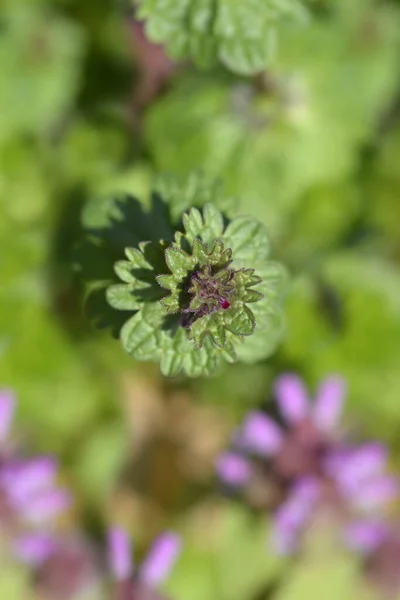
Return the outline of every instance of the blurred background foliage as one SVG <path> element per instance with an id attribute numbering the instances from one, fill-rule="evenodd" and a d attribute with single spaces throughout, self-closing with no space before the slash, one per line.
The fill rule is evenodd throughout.
<path id="1" fill-rule="evenodd" d="M 19 399 L 19 422 L 28 443 L 37 450 L 56 453 L 77 500 L 71 519 L 98 540 L 109 520 L 120 520 L 145 546 L 162 527 L 172 525 L 184 533 L 186 550 L 167 588 L 176 600 L 256 600 L 273 595 L 282 600 L 331 594 L 334 598 L 365 597 L 357 582 L 355 560 L 332 548 L 308 552 L 296 565 L 267 553 L 265 523 L 242 508 L 217 497 L 212 464 L 236 422 L 251 408 L 271 400 L 271 383 L 277 374 L 288 369 L 300 372 L 311 386 L 331 372 L 344 374 L 350 389 L 345 413 L 354 428 L 388 442 L 399 467 L 400 395 L 400 4 L 393 0 L 313 0 L 311 20 L 307 27 L 282 29 L 277 54 L 262 74 L 246 79 L 218 67 L 205 73 L 187 62 L 173 64 L 158 47 L 150 45 L 122 0 L 0 0 L 0 384 L 15 389 Z M 164 171 L 184 176 L 196 167 L 223 178 L 226 190 L 240 198 L 240 212 L 252 214 L 265 224 L 273 242 L 273 256 L 287 265 L 293 280 L 286 299 L 287 334 L 277 354 L 265 364 L 228 366 L 213 378 L 193 382 L 164 380 L 153 365 L 137 366 L 112 339 L 93 330 L 83 314 L 83 288 L 73 268 L 75 243 L 80 234 L 80 213 L 88 198 L 122 190 L 146 196 L 153 176 Z M 28 591 L 21 592 L 25 575 L 6 566 L 1 573 L 0 597 L 28 599 Z"/>

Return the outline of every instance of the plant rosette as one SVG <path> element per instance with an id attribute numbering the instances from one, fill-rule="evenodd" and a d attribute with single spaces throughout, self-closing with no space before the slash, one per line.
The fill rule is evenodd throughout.
<path id="1" fill-rule="evenodd" d="M 175 233 L 174 241 L 140 242 L 137 248 L 125 248 L 126 259 L 115 263 L 115 272 L 122 282 L 108 287 L 106 294 L 107 301 L 114 309 L 133 312 L 120 330 L 120 339 L 126 351 L 136 360 L 160 361 L 162 373 L 170 377 L 182 373 L 191 376 L 209 375 L 224 361 L 233 362 L 240 360 L 251 362 L 267 357 L 275 348 L 282 334 L 283 325 L 281 305 L 282 286 L 285 280 L 285 272 L 281 265 L 268 260 L 269 244 L 266 232 L 261 224 L 249 217 L 238 217 L 228 222 L 212 203 L 205 203 L 202 211 L 194 207 L 182 215 L 182 230 Z"/>

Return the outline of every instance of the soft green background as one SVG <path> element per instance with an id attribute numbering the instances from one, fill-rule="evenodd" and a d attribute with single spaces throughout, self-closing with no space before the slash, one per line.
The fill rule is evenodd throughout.
<path id="1" fill-rule="evenodd" d="M 164 93 L 139 112 L 132 107 L 143 80 L 122 3 L 109 0 L 0 0 L 0 385 L 15 388 L 19 401 L 16 425 L 21 443 L 32 452 L 53 452 L 61 459 L 62 477 L 77 495 L 70 521 L 98 543 L 111 520 L 126 524 L 142 549 L 162 527 L 176 527 L 184 536 L 185 550 L 167 587 L 175 600 L 285 600 L 313 598 L 368 598 L 356 560 L 336 548 L 328 528 L 319 530 L 299 561 L 277 559 L 268 551 L 268 518 L 251 516 L 245 507 L 218 498 L 212 468 L 213 458 L 245 411 L 272 399 L 271 384 L 277 373 L 296 369 L 313 390 L 320 379 L 333 372 L 345 375 L 349 386 L 345 420 L 362 438 L 377 437 L 390 445 L 394 467 L 399 467 L 400 381 L 400 4 L 394 0 L 313 0 L 310 25 L 281 29 L 277 51 L 263 75 L 248 79 L 219 68 L 205 73 L 186 63 L 173 72 Z M 223 178 L 227 192 L 239 196 L 241 213 L 249 213 L 265 223 L 272 241 L 273 257 L 288 265 L 292 280 L 286 300 L 287 333 L 278 353 L 264 364 L 228 366 L 212 379 L 165 382 L 154 365 L 136 365 L 109 335 L 95 332 L 82 312 L 83 289 L 72 267 L 81 209 L 90 197 L 125 190 L 146 198 L 153 175 L 168 170 L 183 177 L 197 167 Z M 30 581 L 25 572 L 6 564 L 0 573 L 0 598 L 23 600 L 30 598 Z"/>

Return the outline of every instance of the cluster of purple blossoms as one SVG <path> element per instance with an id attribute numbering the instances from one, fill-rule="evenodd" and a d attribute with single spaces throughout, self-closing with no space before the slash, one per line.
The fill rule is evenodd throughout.
<path id="1" fill-rule="evenodd" d="M 21 457 L 11 438 L 10 431 L 15 409 L 15 400 L 11 392 L 1 391 L 0 396 L 0 534 L 6 541 L 12 555 L 32 569 L 35 575 L 35 589 L 44 600 L 77 600 L 88 597 L 101 597 L 101 589 L 104 584 L 104 576 L 100 567 L 100 562 L 91 544 L 77 533 L 61 532 L 57 526 L 57 520 L 70 506 L 71 498 L 67 491 L 57 486 L 58 466 L 53 458 L 45 456 L 26 459 Z M 114 527 L 109 534 L 109 550 L 112 573 L 115 580 L 113 600 L 166 600 L 155 589 L 168 575 L 180 551 L 180 539 L 176 534 L 169 532 L 160 535 L 156 540 L 147 557 L 134 574 L 129 537 L 123 530 Z"/>
<path id="2" fill-rule="evenodd" d="M 243 491 L 249 500 L 260 508 L 273 510 L 272 544 L 276 552 L 287 554 L 295 552 L 299 547 L 300 542 L 318 509 L 330 509 L 343 527 L 361 517 L 371 517 L 376 514 L 381 514 L 387 506 L 398 495 L 399 487 L 397 479 L 388 472 L 386 449 L 378 443 L 367 443 L 356 446 L 347 442 L 339 427 L 345 392 L 344 381 L 338 377 L 331 377 L 323 381 L 318 390 L 314 404 L 310 402 L 305 388 L 300 378 L 292 374 L 286 374 L 276 379 L 275 394 L 281 419 L 279 423 L 260 411 L 251 412 L 234 435 L 232 445 L 233 449 L 218 456 L 217 471 L 222 481 L 229 486 Z"/>
<path id="3" fill-rule="evenodd" d="M 37 588 L 43 598 L 69 600 L 76 597 L 94 581 L 96 574 L 95 561 L 87 544 L 77 536 L 62 536 L 57 531 L 57 520 L 71 505 L 71 496 L 67 491 L 57 485 L 58 467 L 56 462 L 52 457 L 42 456 L 31 458 L 22 457 L 12 440 L 11 429 L 16 404 L 13 394 L 8 391 L 0 391 L 0 534 L 7 542 L 11 555 L 34 569 Z"/>
<path id="4" fill-rule="evenodd" d="M 174 532 L 165 532 L 157 538 L 146 557 L 139 567 L 135 569 L 132 558 L 132 552 L 130 539 L 126 531 L 120 528 L 114 527 L 109 531 L 109 560 L 111 569 L 115 582 L 112 600 L 167 600 L 156 589 L 169 575 L 179 555 L 181 545 L 180 538 Z"/>
<path id="5" fill-rule="evenodd" d="M 28 459 L 20 457 L 13 446 L 9 435 L 15 408 L 15 401 L 13 395 L 9 392 L 4 391 L 0 393 L 0 523 L 3 530 L 14 535 L 20 532 L 30 528 L 34 531 L 48 525 L 69 507 L 71 499 L 67 491 L 58 487 L 56 481 L 58 468 L 53 458 L 45 456 Z"/>

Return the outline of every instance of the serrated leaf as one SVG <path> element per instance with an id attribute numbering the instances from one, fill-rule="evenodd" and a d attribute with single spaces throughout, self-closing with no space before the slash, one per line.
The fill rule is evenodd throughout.
<path id="1" fill-rule="evenodd" d="M 277 347 L 284 337 L 286 328 L 282 313 L 278 311 L 269 311 L 264 309 L 264 311 L 258 311 L 256 318 L 256 328 L 252 335 L 243 338 L 243 343 L 235 346 L 236 353 L 239 360 L 249 363 L 267 358 L 275 352 Z M 258 306 L 255 303 L 254 307 Z"/>
<path id="2" fill-rule="evenodd" d="M 209 329 L 211 335 L 216 345 L 224 349 L 226 342 L 226 334 L 224 326 L 217 320 L 213 319 L 210 324 Z"/>
<path id="3" fill-rule="evenodd" d="M 201 263 L 199 264 L 203 265 L 208 263 L 208 255 L 201 240 L 199 238 L 195 238 L 193 242 L 192 251 L 193 256 L 196 262 Z"/>
<path id="4" fill-rule="evenodd" d="M 146 260 L 143 253 L 150 242 L 146 242 L 145 244 L 141 243 L 139 245 L 140 250 L 136 248 L 126 248 L 125 253 L 131 264 L 133 268 L 144 268 L 151 269 L 152 267 L 151 263 Z"/>
<path id="5" fill-rule="evenodd" d="M 269 252 L 269 240 L 265 229 L 262 224 L 248 217 L 238 217 L 229 224 L 224 233 L 224 239 L 227 246 L 231 248 L 235 260 L 235 264 L 240 263 L 244 266 L 248 266 L 268 258 Z"/>
<path id="6" fill-rule="evenodd" d="M 194 341 L 196 347 L 201 348 L 203 344 L 205 336 L 208 332 L 208 329 L 210 317 L 205 316 L 198 319 L 191 325 L 189 334 L 189 338 Z"/>
<path id="7" fill-rule="evenodd" d="M 192 207 L 202 208 L 208 203 L 214 204 L 222 213 L 228 217 L 232 217 L 237 209 L 238 201 L 234 198 L 225 194 L 220 180 L 206 176 L 202 171 L 198 170 L 189 174 L 184 182 L 180 182 L 174 177 L 165 175 L 156 179 L 155 186 L 158 194 L 162 197 L 169 207 L 171 217 L 171 221 L 175 227 L 179 225 L 182 218 L 182 214 L 188 211 Z"/>
<path id="8" fill-rule="evenodd" d="M 108 303 L 114 308 L 118 310 L 139 310 L 143 301 L 140 301 L 134 293 L 136 288 L 128 285 L 122 284 L 116 284 L 109 287 L 106 292 L 106 298 Z"/>
<path id="9" fill-rule="evenodd" d="M 192 208 L 189 212 L 183 215 L 183 223 L 186 233 L 186 235 L 191 243 L 195 238 L 200 236 L 203 228 L 203 220 L 202 216 L 200 212 L 197 208 Z"/>
<path id="10" fill-rule="evenodd" d="M 160 302 L 162 306 L 166 312 L 171 314 L 179 312 L 180 307 L 178 298 L 174 295 L 170 295 L 161 299 Z"/>
<path id="11" fill-rule="evenodd" d="M 134 267 L 132 263 L 128 261 L 117 261 L 114 266 L 114 270 L 117 275 L 120 279 L 126 283 L 131 283 L 135 281 L 136 277 L 132 274 L 132 270 Z"/>
<path id="12" fill-rule="evenodd" d="M 161 327 L 163 319 L 163 311 L 160 303 L 153 303 L 144 305 L 141 311 L 137 313 L 126 322 L 122 328 L 120 335 L 121 342 L 128 353 L 138 360 L 153 360 L 159 353 L 158 341 L 161 334 Z"/>
<path id="13" fill-rule="evenodd" d="M 214 204 L 208 203 L 204 205 L 203 214 L 205 228 L 209 229 L 208 237 L 216 239 L 222 236 L 224 225 L 223 217 L 220 211 L 216 208 Z"/>
<path id="14" fill-rule="evenodd" d="M 183 278 L 195 265 L 195 261 L 192 256 L 189 255 L 178 247 L 173 246 L 168 248 L 165 252 L 166 261 L 169 268 L 173 273 L 176 277 Z"/>
<path id="15" fill-rule="evenodd" d="M 175 279 L 173 275 L 158 275 L 157 277 L 156 275 L 156 280 L 160 286 L 171 291 L 175 289 L 177 284 L 177 280 Z"/>
<path id="16" fill-rule="evenodd" d="M 224 321 L 227 329 L 236 335 L 248 336 L 252 334 L 255 328 L 255 319 L 251 310 L 243 304 L 242 306 L 234 307 L 226 311 Z"/>
<path id="17" fill-rule="evenodd" d="M 138 8 L 138 17 L 146 19 L 147 33 L 153 41 L 167 44 L 167 48 L 174 58 L 179 59 L 190 57 L 201 67 L 210 67 L 219 60 L 234 71 L 244 74 L 253 74 L 266 68 L 270 54 L 271 38 L 278 20 L 303 20 L 305 10 L 298 10 L 303 5 L 297 0 L 288 0 L 284 3 L 271 0 L 247 0 L 243 3 L 239 0 L 191 0 L 142 0 Z"/>
<path id="18" fill-rule="evenodd" d="M 161 371 L 164 376 L 173 377 L 177 376 L 180 372 L 182 368 L 183 362 L 183 357 L 179 353 L 172 349 L 167 351 L 163 351 L 161 354 L 160 367 Z"/>
<path id="19" fill-rule="evenodd" d="M 263 294 L 262 293 L 255 290 L 247 289 L 242 293 L 241 297 L 242 301 L 248 303 L 256 302 L 262 299 L 263 298 Z"/>
<path id="20" fill-rule="evenodd" d="M 274 268 L 263 260 L 259 247 L 263 233 L 262 226 L 250 219 L 241 218 L 227 224 L 227 230 L 239 256 L 236 269 L 231 267 L 233 250 L 227 245 L 222 214 L 210 204 L 204 201 L 215 193 L 216 187 L 207 188 L 203 181 L 197 177 L 188 180 L 185 197 L 201 197 L 205 205 L 202 212 L 196 208 L 178 221 L 186 226 L 186 233 L 176 232 L 172 243 L 160 241 L 140 241 L 135 248 L 128 244 L 124 251 L 129 261 L 118 261 L 114 269 L 125 284 L 114 284 L 110 281 L 101 284 L 108 285 L 107 298 L 110 305 L 118 310 L 135 312 L 121 328 L 120 339 L 127 352 L 137 360 L 160 360 L 163 373 L 174 376 L 181 372 L 193 377 L 212 373 L 223 361 L 234 362 L 239 354 L 235 350 L 242 347 L 244 336 L 250 336 L 256 326 L 253 313 L 244 303 L 248 301 L 257 306 L 262 296 L 258 267 L 267 273 L 267 281 L 272 291 L 263 300 L 266 312 L 280 311 Z M 248 244 L 256 241 L 257 255 L 250 264 L 240 264 L 250 255 Z M 117 225 L 111 236 L 117 241 L 119 227 L 127 225 L 114 214 L 110 227 Z M 260 317 L 261 331 L 266 332 L 265 315 L 258 310 L 254 314 Z M 260 290 L 249 290 L 250 285 L 260 285 Z M 104 239 L 108 239 L 110 231 L 105 227 Z M 248 357 L 253 346 L 249 346 Z M 172 273 L 165 273 L 168 268 Z"/>

